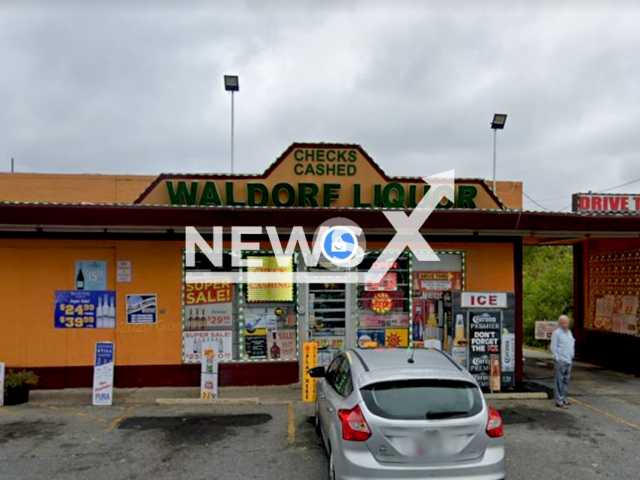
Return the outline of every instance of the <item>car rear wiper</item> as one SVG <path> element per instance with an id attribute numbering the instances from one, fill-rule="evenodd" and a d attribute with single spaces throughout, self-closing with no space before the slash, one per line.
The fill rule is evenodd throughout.
<path id="1" fill-rule="evenodd" d="M 447 412 L 427 412 L 426 417 L 428 419 L 441 419 L 453 417 L 463 415 L 465 415 L 469 413 L 468 411 L 451 411 Z"/>

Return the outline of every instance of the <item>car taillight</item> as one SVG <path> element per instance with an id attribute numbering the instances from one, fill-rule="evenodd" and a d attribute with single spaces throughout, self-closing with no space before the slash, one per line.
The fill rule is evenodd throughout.
<path id="1" fill-rule="evenodd" d="M 350 410 L 341 409 L 337 412 L 342 424 L 342 435 L 344 440 L 355 441 L 366 441 L 371 436 L 371 432 L 359 406 L 356 406 Z"/>
<path id="2" fill-rule="evenodd" d="M 489 437 L 496 438 L 503 437 L 503 423 L 500 415 L 494 408 L 488 407 L 489 415 L 487 424 L 486 431 Z"/>

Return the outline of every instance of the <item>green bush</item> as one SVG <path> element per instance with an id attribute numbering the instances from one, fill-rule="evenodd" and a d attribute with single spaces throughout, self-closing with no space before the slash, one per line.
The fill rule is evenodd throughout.
<path id="1" fill-rule="evenodd" d="M 39 378 L 34 372 L 30 371 L 23 370 L 15 372 L 11 369 L 9 369 L 6 375 L 5 384 L 7 388 L 14 388 L 19 387 L 23 385 L 30 385 L 32 386 L 38 383 Z"/>
<path id="2" fill-rule="evenodd" d="M 524 341 L 526 345 L 540 347 L 548 347 L 548 341 L 537 341 L 534 337 L 535 321 L 544 320 L 555 320 L 564 313 L 573 319 L 573 260 L 572 247 L 562 246 L 524 247 L 523 258 L 523 306 L 524 328 Z"/>

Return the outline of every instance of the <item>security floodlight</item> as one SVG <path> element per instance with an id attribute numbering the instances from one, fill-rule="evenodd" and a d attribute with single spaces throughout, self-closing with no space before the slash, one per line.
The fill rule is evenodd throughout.
<path id="1" fill-rule="evenodd" d="M 239 91 L 239 77 L 237 76 L 229 75 L 225 75 L 224 78 L 224 82 L 225 90 L 230 92 L 234 92 Z"/>
<path id="2" fill-rule="evenodd" d="M 507 117 L 507 114 L 503 114 L 495 113 L 493 119 L 491 126 L 494 132 L 493 151 L 493 191 L 497 196 L 496 183 L 497 156 L 497 130 L 501 130 L 504 129 Z"/>
<path id="3" fill-rule="evenodd" d="M 231 94 L 231 173 L 234 174 L 234 93 L 239 91 L 239 77 L 234 75 L 224 75 L 224 84 L 225 90 Z"/>
<path id="4" fill-rule="evenodd" d="M 504 129 L 507 117 L 507 114 L 494 114 L 494 116 L 493 120 L 491 124 L 491 128 L 495 130 L 500 129 Z"/>

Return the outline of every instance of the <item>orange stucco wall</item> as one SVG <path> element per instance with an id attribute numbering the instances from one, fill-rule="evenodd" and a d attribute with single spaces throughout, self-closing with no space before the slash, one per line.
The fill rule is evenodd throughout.
<path id="1" fill-rule="evenodd" d="M 114 341 L 116 345 L 116 364 L 124 365 L 178 364 L 181 360 L 181 279 L 182 243 L 178 242 L 25 240 L 0 240 L 0 309 L 2 316 L 0 323 L 0 358 L 11 366 L 66 366 L 91 365 L 95 341 Z M 76 260 L 108 260 L 108 288 L 117 290 L 117 326 L 115 330 L 99 329 L 55 329 L 53 320 L 54 290 L 74 290 L 74 266 Z M 158 325 L 125 325 L 125 295 L 130 293 L 158 293 L 159 312 Z M 132 283 L 115 283 L 115 259 L 129 259 L 132 263 Z"/>
<path id="2" fill-rule="evenodd" d="M 50 174 L 16 173 L 0 173 L 0 201 L 32 202 L 103 203 L 132 203 L 153 180 L 155 176 L 117 175 Z"/>
<path id="3" fill-rule="evenodd" d="M 0 339 L 0 359 L 10 365 L 30 367 L 91 365 L 95 342 L 102 340 L 116 342 L 116 365 L 168 365 L 181 363 L 181 322 L 182 242 L 153 241 L 45 240 L 6 240 L 0 240 Z M 117 326 L 116 330 L 72 329 L 54 329 L 54 290 L 70 290 L 74 288 L 74 266 L 76 260 L 106 260 L 108 264 L 108 288 L 117 290 Z M 514 291 L 513 258 L 513 245 L 508 243 L 457 243 L 433 244 L 434 249 L 466 250 L 467 290 L 496 291 Z M 159 314 L 157 325 L 125 325 L 125 295 L 130 293 L 157 293 Z M 132 261 L 132 283 L 115 283 L 115 263 L 117 259 L 127 259 Z"/>

